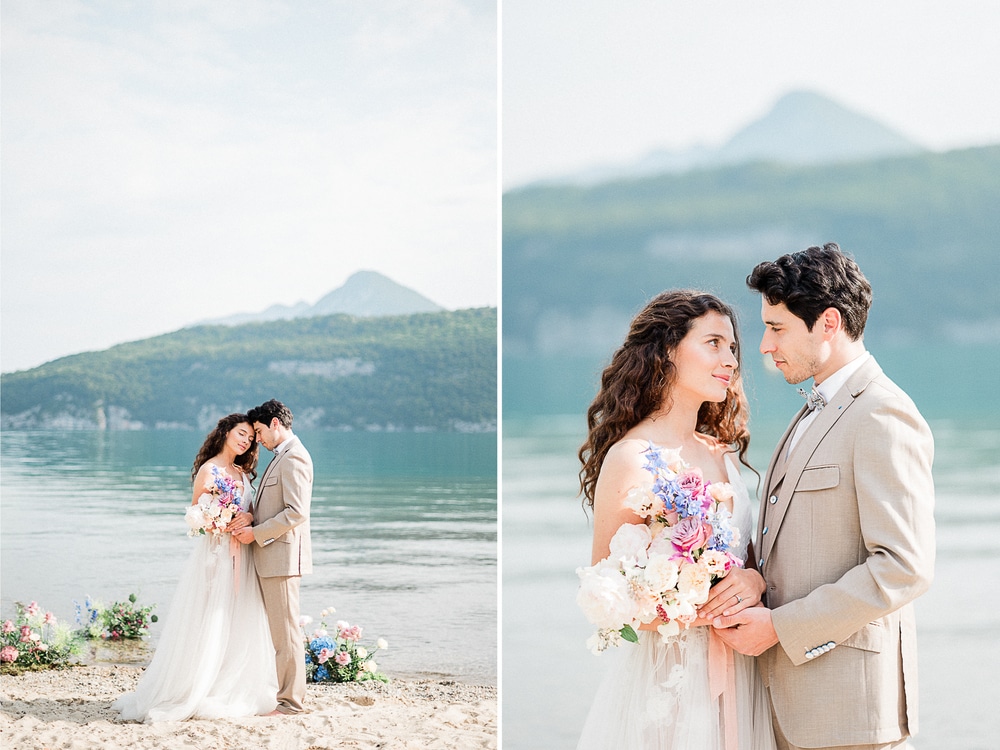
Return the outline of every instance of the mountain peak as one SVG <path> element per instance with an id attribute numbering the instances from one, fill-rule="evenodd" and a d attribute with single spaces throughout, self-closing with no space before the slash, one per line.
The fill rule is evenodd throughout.
<path id="1" fill-rule="evenodd" d="M 818 164 L 917 153 L 921 147 L 871 117 L 850 109 L 818 93 L 810 91 L 792 91 L 779 98 L 765 116 L 749 124 L 738 132 L 717 152 L 716 157 L 721 163 L 739 163 L 754 160 L 772 160 L 796 164 Z"/>
<path id="2" fill-rule="evenodd" d="M 244 323 L 323 316 L 341 313 L 361 317 L 377 317 L 441 311 L 445 309 L 416 292 L 375 271 L 361 270 L 352 274 L 342 286 L 331 291 L 312 306 L 303 301 L 291 306 L 274 305 L 258 313 L 239 313 L 221 318 L 201 322 L 195 325 L 240 325 Z"/>
<path id="3" fill-rule="evenodd" d="M 411 289 L 403 286 L 375 271 L 363 270 L 354 273 L 345 281 L 344 285 L 332 291 L 319 300 L 311 309 L 310 316 L 344 313 L 365 317 L 409 314 L 423 312 L 436 312 L 444 309 L 440 306 Z"/>
<path id="4" fill-rule="evenodd" d="M 701 145 L 682 150 L 655 149 L 632 164 L 596 167 L 551 182 L 590 185 L 614 180 L 639 178 L 664 173 L 675 173 L 737 165 L 753 161 L 774 161 L 796 165 L 821 164 L 914 154 L 925 149 L 871 117 L 848 108 L 817 92 L 805 90 L 794 90 L 781 96 L 767 114 L 739 130 L 720 149 Z"/>

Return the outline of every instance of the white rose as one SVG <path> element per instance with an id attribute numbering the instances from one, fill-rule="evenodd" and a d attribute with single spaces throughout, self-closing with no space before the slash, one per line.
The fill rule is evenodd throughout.
<path id="1" fill-rule="evenodd" d="M 589 621 L 601 628 L 617 628 L 633 620 L 633 604 L 629 596 L 627 580 L 618 572 L 599 565 L 588 568 L 581 568 L 576 570 L 581 582 L 577 597 L 577 603 Z"/>
<path id="2" fill-rule="evenodd" d="M 681 566 L 677 588 L 683 599 L 695 606 L 707 602 L 711 581 L 711 575 L 706 567 L 697 563 Z"/>
<path id="3" fill-rule="evenodd" d="M 388 649 L 388 642 L 383 638 L 378 638 L 376 642 L 377 649 L 384 650 Z"/>
<path id="4" fill-rule="evenodd" d="M 368 654 L 368 652 L 366 648 L 359 646 L 356 650 L 357 655 L 360 659 L 364 659 Z"/>
<path id="5" fill-rule="evenodd" d="M 663 525 L 659 525 L 648 547 L 647 555 L 650 559 L 655 555 L 673 555 L 676 551 L 673 545 L 671 527 Z"/>
<path id="6" fill-rule="evenodd" d="M 650 557 L 645 569 L 645 578 L 648 584 L 654 591 L 662 593 L 672 589 L 676 586 L 679 574 L 679 568 L 676 562 L 663 554 L 655 554 Z"/>
<path id="7" fill-rule="evenodd" d="M 651 541 L 650 529 L 644 524 L 623 524 L 616 532 L 610 543 L 610 559 L 617 561 L 635 561 L 635 564 L 644 565 L 647 558 L 647 548 Z"/>
<path id="8" fill-rule="evenodd" d="M 207 525 L 207 521 L 200 507 L 196 505 L 193 505 L 188 507 L 185 513 L 185 519 L 191 531 L 197 531 L 203 528 Z"/>
<path id="9" fill-rule="evenodd" d="M 370 660 L 365 662 L 362 668 L 363 670 L 374 674 L 377 670 L 378 666 L 374 660 Z"/>

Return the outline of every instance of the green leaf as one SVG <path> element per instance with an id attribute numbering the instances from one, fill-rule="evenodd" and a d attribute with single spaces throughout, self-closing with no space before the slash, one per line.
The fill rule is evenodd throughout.
<path id="1" fill-rule="evenodd" d="M 626 625 L 619 631 L 622 638 L 626 641 L 633 643 L 638 643 L 638 636 L 634 629 L 630 625 Z"/>

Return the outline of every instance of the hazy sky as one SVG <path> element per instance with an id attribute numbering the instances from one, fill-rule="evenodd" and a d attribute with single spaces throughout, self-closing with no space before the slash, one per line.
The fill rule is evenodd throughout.
<path id="1" fill-rule="evenodd" d="M 503 185 L 510 187 L 542 177 L 571 173 L 587 166 L 626 163 L 657 148 L 683 148 L 698 144 L 719 146 L 743 126 L 766 113 L 779 96 L 793 89 L 813 89 L 852 109 L 871 115 L 923 146 L 936 150 L 1000 142 L 1000 4 L 993 0 L 840 0 L 826 3 L 789 0 L 710 2 L 690 0 L 631 0 L 625 3 L 602 0 L 503 0 Z"/>
<path id="2" fill-rule="evenodd" d="M 171 331 L 202 319 L 304 300 L 313 303 L 359 269 L 374 269 L 451 309 L 497 304 L 498 73 L 496 5 L 484 0 L 106 0 L 2 0 L 2 337 L 0 370 L 27 368 L 59 356 Z"/>

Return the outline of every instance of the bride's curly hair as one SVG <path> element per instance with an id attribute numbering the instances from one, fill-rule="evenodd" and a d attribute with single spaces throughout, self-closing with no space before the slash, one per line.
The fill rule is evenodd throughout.
<path id="1" fill-rule="evenodd" d="M 693 290 L 672 290 L 656 295 L 633 320 L 625 340 L 602 373 L 600 390 L 587 411 L 588 436 L 578 453 L 581 462 L 580 487 L 586 506 L 593 507 L 597 480 L 604 460 L 610 448 L 624 436 L 626 432 L 661 407 L 669 407 L 669 391 L 676 378 L 676 369 L 670 357 L 697 319 L 713 311 L 731 319 L 735 335 L 737 367 L 733 375 L 726 398 L 721 403 L 705 402 L 699 410 L 696 430 L 736 448 L 740 462 L 752 469 L 746 458 L 750 438 L 748 428 L 748 406 L 741 379 L 741 348 L 737 318 L 734 310 L 714 295 Z"/>
<path id="2" fill-rule="evenodd" d="M 247 451 L 237 457 L 234 462 L 238 466 L 250 477 L 251 481 L 257 477 L 256 468 L 259 448 L 252 423 L 246 414 L 234 413 L 220 419 L 215 427 L 206 438 L 194 461 L 192 473 L 192 482 L 202 466 L 209 460 L 221 452 L 226 439 L 231 431 L 239 424 L 246 424 L 250 427 L 251 437 L 251 444 Z"/>

